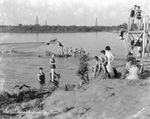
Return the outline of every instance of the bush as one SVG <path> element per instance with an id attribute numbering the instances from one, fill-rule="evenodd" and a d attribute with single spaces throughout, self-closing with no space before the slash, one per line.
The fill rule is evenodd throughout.
<path id="1" fill-rule="evenodd" d="M 81 83 L 85 84 L 83 83 L 88 83 L 89 81 L 89 74 L 88 76 L 89 68 L 89 64 L 88 63 L 89 59 L 89 55 L 87 54 L 85 54 L 80 57 L 80 62 L 79 67 L 77 73 L 77 74 L 83 82 Z"/>

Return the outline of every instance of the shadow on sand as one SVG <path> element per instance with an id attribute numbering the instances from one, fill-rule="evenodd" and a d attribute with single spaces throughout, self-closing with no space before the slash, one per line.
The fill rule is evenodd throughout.
<path id="1" fill-rule="evenodd" d="M 143 80 L 145 80 L 150 77 L 150 70 L 145 70 L 141 77 L 142 77 Z"/>

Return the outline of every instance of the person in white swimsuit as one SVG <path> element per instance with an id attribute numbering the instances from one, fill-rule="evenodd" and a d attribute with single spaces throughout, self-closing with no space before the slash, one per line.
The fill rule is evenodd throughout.
<path id="1" fill-rule="evenodd" d="M 105 54 L 108 59 L 107 67 L 106 65 L 107 70 L 111 76 L 114 76 L 114 71 L 112 66 L 111 63 L 114 59 L 114 57 L 110 50 L 112 49 L 108 46 L 106 46 L 105 49 Z"/>

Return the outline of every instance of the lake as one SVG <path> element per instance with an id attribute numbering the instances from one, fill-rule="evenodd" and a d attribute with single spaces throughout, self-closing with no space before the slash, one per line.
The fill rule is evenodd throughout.
<path id="1" fill-rule="evenodd" d="M 46 82 L 50 81 L 49 80 L 49 70 L 50 72 L 49 63 L 49 57 L 43 57 L 39 58 L 38 55 L 40 55 L 44 56 L 45 54 L 45 50 L 48 49 L 54 52 L 58 52 L 55 45 L 49 46 L 44 46 L 40 43 L 43 42 L 47 42 L 53 38 L 53 37 L 57 37 L 57 38 L 65 47 L 82 48 L 91 54 L 89 55 L 92 56 L 99 55 L 100 50 L 102 50 L 108 45 L 110 46 L 115 57 L 115 61 L 113 63 L 114 66 L 118 66 L 121 61 L 122 63 L 124 59 L 126 54 L 126 50 L 124 45 L 123 42 L 118 40 L 118 34 L 114 33 L 102 32 L 98 32 L 96 33 L 43 33 L 35 34 L 25 33 L 27 34 L 21 33 L 0 33 L 0 50 L 3 51 L 9 50 L 12 48 L 16 48 L 14 49 L 18 51 L 21 53 L 11 54 L 6 54 L 0 55 L 0 90 L 4 89 L 8 90 L 10 89 L 17 84 L 26 84 L 32 86 L 39 87 L 39 84 L 37 80 L 37 76 L 39 67 L 43 67 L 46 75 Z M 78 58 L 56 58 L 56 72 L 60 73 L 61 75 L 60 84 L 62 85 L 68 83 L 73 83 L 75 84 L 80 82 L 79 78 L 76 74 L 78 67 L 79 62 Z M 5 43 L 7 44 L 2 44 Z"/>

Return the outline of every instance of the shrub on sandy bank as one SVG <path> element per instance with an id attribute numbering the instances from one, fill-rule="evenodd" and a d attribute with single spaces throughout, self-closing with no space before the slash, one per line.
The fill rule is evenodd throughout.
<path id="1" fill-rule="evenodd" d="M 85 54 L 81 56 L 80 59 L 79 67 L 77 71 L 77 75 L 79 76 L 82 81 L 82 83 L 88 83 L 89 81 L 89 74 L 88 76 L 89 68 L 89 64 L 88 63 L 89 59 L 89 55 L 87 54 Z"/>

